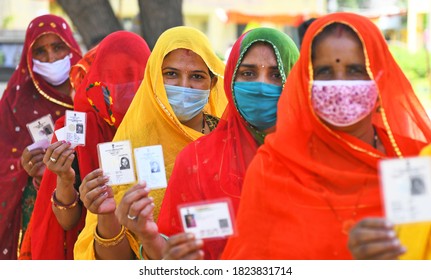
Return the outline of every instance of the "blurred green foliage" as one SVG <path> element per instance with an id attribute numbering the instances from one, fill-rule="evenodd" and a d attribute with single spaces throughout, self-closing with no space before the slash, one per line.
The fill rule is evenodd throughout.
<path id="1" fill-rule="evenodd" d="M 414 53 L 408 51 L 407 47 L 403 45 L 397 45 L 391 44 L 389 47 L 392 54 L 402 70 L 411 83 L 413 88 L 419 99 L 423 105 L 427 110 L 431 110 L 431 81 L 428 75 L 427 70 L 428 65 L 431 65 L 430 53 L 427 54 L 425 49 L 423 49 Z M 428 60 L 430 64 L 427 64 L 427 58 Z"/>
<path id="2" fill-rule="evenodd" d="M 423 49 L 414 53 L 409 52 L 406 47 L 394 45 L 391 45 L 390 48 L 392 54 L 399 65 L 405 74 L 411 81 L 427 77 L 427 59 L 430 60 L 430 55 L 427 56 L 425 49 Z"/>

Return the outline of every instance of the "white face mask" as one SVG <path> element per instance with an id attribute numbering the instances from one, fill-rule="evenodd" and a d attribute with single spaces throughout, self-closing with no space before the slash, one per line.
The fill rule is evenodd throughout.
<path id="1" fill-rule="evenodd" d="M 205 90 L 195 89 L 178 86 L 166 85 L 165 83 L 165 89 L 167 94 L 168 100 L 175 114 L 180 121 L 181 122 L 185 122 L 191 119 L 201 112 L 208 101 L 210 90 Z"/>
<path id="2" fill-rule="evenodd" d="M 56 61 L 52 63 L 38 61 L 40 60 L 33 59 L 33 71 L 41 75 L 45 81 L 54 86 L 57 86 L 65 82 L 69 77 L 70 67 L 71 69 L 70 55 L 66 55 L 63 59 Z"/>

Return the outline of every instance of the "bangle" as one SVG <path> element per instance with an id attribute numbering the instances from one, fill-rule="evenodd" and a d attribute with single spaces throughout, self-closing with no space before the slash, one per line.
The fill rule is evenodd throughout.
<path id="1" fill-rule="evenodd" d="M 144 245 L 140 244 L 139 251 L 139 259 L 141 260 L 145 260 L 149 259 L 147 255 L 145 253 L 145 257 L 143 251 L 143 246 Z M 165 235 L 160 233 L 159 235 L 166 241 L 170 238 L 169 237 Z"/>
<path id="2" fill-rule="evenodd" d="M 32 183 L 36 191 L 38 191 L 40 187 L 40 182 L 38 182 L 38 180 L 34 177 L 33 176 Z"/>
<path id="3" fill-rule="evenodd" d="M 58 201 L 56 197 L 56 189 L 55 189 L 52 194 L 51 197 L 51 203 L 52 203 L 54 207 L 58 208 L 60 210 L 65 210 L 74 208 L 78 203 L 79 201 L 79 194 L 75 189 L 75 200 L 70 204 L 64 204 Z"/>
<path id="4" fill-rule="evenodd" d="M 108 239 L 103 238 L 98 235 L 97 231 L 97 227 L 95 228 L 94 233 L 94 239 L 96 242 L 98 244 L 104 247 L 110 247 L 118 245 L 124 238 L 126 235 L 126 229 L 122 224 L 121 229 L 118 235 L 112 238 Z"/>
<path id="5" fill-rule="evenodd" d="M 140 244 L 139 251 L 139 259 L 142 260 L 147 260 L 148 258 L 143 256 L 143 246 L 144 245 Z"/>

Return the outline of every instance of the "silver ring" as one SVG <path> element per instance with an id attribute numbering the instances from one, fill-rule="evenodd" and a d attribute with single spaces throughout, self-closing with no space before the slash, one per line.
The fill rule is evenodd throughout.
<path id="1" fill-rule="evenodd" d="M 56 163 L 57 159 L 56 159 L 52 157 L 50 157 L 50 161 L 51 161 L 55 163 Z"/>
<path id="2" fill-rule="evenodd" d="M 127 218 L 131 220 L 134 220 L 138 217 L 136 216 L 131 216 L 128 214 L 127 213 Z"/>

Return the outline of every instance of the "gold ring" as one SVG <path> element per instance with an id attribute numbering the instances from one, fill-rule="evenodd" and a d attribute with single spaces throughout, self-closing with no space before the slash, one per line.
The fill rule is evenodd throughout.
<path id="1" fill-rule="evenodd" d="M 51 162 L 56 163 L 57 159 L 56 159 L 52 157 L 50 157 L 50 161 L 53 161 Z"/>

